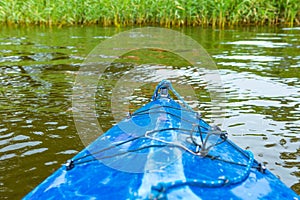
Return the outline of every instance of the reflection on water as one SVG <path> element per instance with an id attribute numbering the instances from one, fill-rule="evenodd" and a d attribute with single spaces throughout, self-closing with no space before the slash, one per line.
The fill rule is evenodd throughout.
<path id="1" fill-rule="evenodd" d="M 1 27 L 0 40 L 0 121 L 0 196 L 6 198 L 19 198 L 23 196 L 67 160 L 83 148 L 73 121 L 71 96 L 75 76 L 79 67 L 85 67 L 81 63 L 91 50 L 100 42 L 122 30 L 111 28 L 92 27 L 74 27 L 58 29 L 32 28 L 13 28 Z M 244 148 L 248 148 L 255 153 L 257 159 L 265 162 L 269 168 L 287 184 L 300 194 L 300 139 L 299 135 L 300 129 L 300 32 L 298 28 L 254 28 L 218 30 L 195 28 L 186 28 L 181 30 L 199 42 L 209 53 L 217 64 L 226 96 L 222 114 L 224 118 L 222 128 L 228 130 L 231 139 Z M 99 122 L 105 131 L 120 119 L 112 114 L 111 106 L 120 106 L 118 117 L 126 116 L 128 110 L 133 111 L 149 101 L 157 82 L 163 78 L 171 79 L 178 91 L 193 108 L 202 112 L 202 116 L 208 122 L 219 113 L 212 112 L 213 105 L 210 101 L 210 94 L 207 88 L 208 82 L 203 79 L 204 70 L 187 65 L 177 64 L 161 52 L 155 53 L 145 51 L 145 55 L 153 64 L 132 64 L 143 60 L 143 54 L 125 56 L 122 63 L 115 62 L 100 79 L 96 96 L 97 100 L 96 105 Z M 137 87 L 122 100 L 111 99 L 116 85 L 125 76 L 129 76 Z M 188 85 L 194 90 L 189 93 Z"/>

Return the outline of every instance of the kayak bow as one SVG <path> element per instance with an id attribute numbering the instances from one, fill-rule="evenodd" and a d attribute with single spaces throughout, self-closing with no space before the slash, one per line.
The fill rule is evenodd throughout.
<path id="1" fill-rule="evenodd" d="M 285 185 L 262 164 L 257 162 L 250 151 L 243 150 L 228 139 L 228 134 L 217 127 L 211 126 L 201 119 L 200 115 L 192 109 L 174 89 L 169 81 L 162 81 L 156 88 L 151 102 L 145 105 L 110 129 L 45 180 L 27 195 L 23 199 L 140 199 L 281 199 L 289 199 L 296 200 L 300 197 Z M 179 103 L 169 95 L 170 90 L 177 99 Z"/>

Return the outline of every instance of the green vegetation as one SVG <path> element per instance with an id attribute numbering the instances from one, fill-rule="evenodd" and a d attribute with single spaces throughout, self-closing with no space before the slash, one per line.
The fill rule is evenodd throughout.
<path id="1" fill-rule="evenodd" d="M 300 24 L 300 7 L 299 0 L 2 0 L 0 3 L 0 23 L 15 24 L 63 25 L 82 24 L 99 24 L 104 26 L 149 25 L 171 26 L 200 25 L 209 25 L 221 27 L 229 25 L 254 24 L 288 24 L 291 26 Z"/>

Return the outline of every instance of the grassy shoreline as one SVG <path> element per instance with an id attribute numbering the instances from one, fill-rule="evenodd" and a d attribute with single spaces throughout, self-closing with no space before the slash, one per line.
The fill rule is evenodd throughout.
<path id="1" fill-rule="evenodd" d="M 10 25 L 14 24 L 37 25 L 59 25 L 98 24 L 104 26 L 154 25 L 158 25 L 168 27 L 173 26 L 192 26 L 207 25 L 221 27 L 235 25 L 248 25 L 252 24 L 259 25 L 267 25 L 286 24 L 290 26 L 296 25 L 300 25 L 300 5 L 298 0 L 2 0 L 0 3 L 0 24 L 6 24 Z"/>

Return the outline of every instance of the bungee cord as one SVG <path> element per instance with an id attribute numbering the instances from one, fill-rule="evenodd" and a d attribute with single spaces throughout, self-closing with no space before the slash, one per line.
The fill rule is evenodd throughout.
<path id="1" fill-rule="evenodd" d="M 242 171 L 244 172 L 235 177 L 220 177 L 215 180 L 208 180 L 194 179 L 178 180 L 170 182 L 161 182 L 157 185 L 152 186 L 149 199 L 165 199 L 168 192 L 175 188 L 183 186 L 210 187 L 220 187 L 231 184 L 236 184 L 241 182 L 249 176 L 251 168 L 255 168 L 264 173 L 266 169 L 263 165 L 254 160 L 253 154 L 249 151 L 245 151 L 227 139 L 228 138 L 227 133 L 222 131 L 217 127 L 211 126 L 201 119 L 200 115 L 192 109 L 174 89 L 170 81 L 163 80 L 158 84 L 152 97 L 152 102 L 160 98 L 170 98 L 168 90 L 172 91 L 173 93 L 184 106 L 185 107 L 177 107 L 166 105 L 156 105 L 150 108 L 137 111 L 127 117 L 131 119 L 129 120 L 140 119 L 138 117 L 145 115 L 164 114 L 173 117 L 181 122 L 185 122 L 192 128 L 183 128 L 175 127 L 165 128 L 148 131 L 140 135 L 104 148 L 74 159 L 69 161 L 65 164 L 66 170 L 70 170 L 78 165 L 92 162 L 96 160 L 101 160 L 113 158 L 131 153 L 133 153 L 152 148 L 178 148 L 194 156 L 201 158 L 205 158 L 246 168 Z M 222 159 L 221 156 L 217 156 L 209 154 L 209 151 L 213 148 L 225 142 L 235 149 L 248 159 L 247 164 L 235 162 L 230 160 Z M 187 137 L 183 140 L 170 141 L 158 137 L 155 133 L 167 132 L 168 131 L 176 131 L 177 134 L 182 134 Z M 141 139 L 145 139 L 158 142 L 155 144 L 149 144 L 133 149 L 122 150 L 122 145 L 125 145 L 131 142 L 140 140 Z M 210 138 L 213 136 L 217 136 L 217 140 L 213 143 L 209 144 Z M 103 153 L 116 149 L 116 151 L 108 155 Z M 170 111 L 180 111 L 186 115 L 179 115 L 178 113 Z"/>

